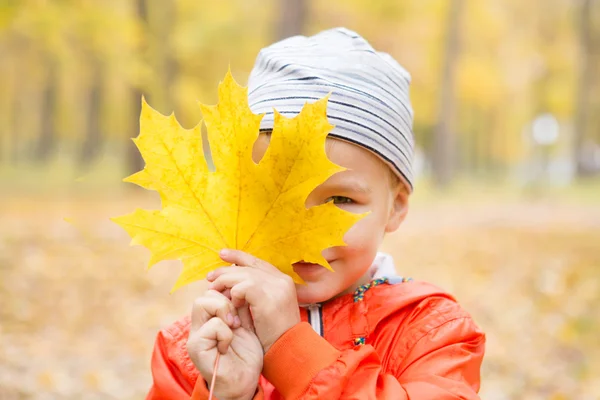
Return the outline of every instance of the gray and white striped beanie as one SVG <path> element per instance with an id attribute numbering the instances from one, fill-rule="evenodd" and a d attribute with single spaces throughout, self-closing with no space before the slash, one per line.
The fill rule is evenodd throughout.
<path id="1" fill-rule="evenodd" d="M 249 78 L 249 106 L 255 114 L 265 114 L 261 123 L 261 130 L 273 129 L 273 109 L 288 117 L 298 114 L 306 102 L 314 102 L 331 92 L 327 113 L 329 121 L 334 127 L 330 136 L 354 143 L 370 150 L 383 159 L 408 186 L 411 191 L 413 186 L 413 175 L 412 166 L 414 142 L 412 131 L 413 113 L 409 97 L 410 74 L 388 54 L 375 51 L 367 41 L 356 33 L 344 28 L 335 28 L 310 37 L 296 36 L 283 40 L 261 50 Z"/>

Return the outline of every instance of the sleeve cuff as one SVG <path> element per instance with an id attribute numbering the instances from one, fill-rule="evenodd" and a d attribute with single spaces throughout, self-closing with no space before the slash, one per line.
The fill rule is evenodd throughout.
<path id="1" fill-rule="evenodd" d="M 316 333 L 308 323 L 301 322 L 290 329 L 275 342 L 266 354 L 264 358 L 263 374 L 267 380 L 273 384 L 285 399 L 295 399 L 301 396 L 308 388 L 311 382 L 318 372 L 331 365 L 338 359 L 341 353 L 323 338 Z"/>

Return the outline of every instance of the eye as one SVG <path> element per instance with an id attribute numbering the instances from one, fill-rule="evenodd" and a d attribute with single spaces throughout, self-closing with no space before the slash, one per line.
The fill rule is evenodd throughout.
<path id="1" fill-rule="evenodd" d="M 350 204 L 354 203 L 354 200 L 344 196 L 332 196 L 325 200 L 327 201 L 324 202 L 328 202 L 333 201 L 333 203 L 337 205 L 342 204 Z"/>

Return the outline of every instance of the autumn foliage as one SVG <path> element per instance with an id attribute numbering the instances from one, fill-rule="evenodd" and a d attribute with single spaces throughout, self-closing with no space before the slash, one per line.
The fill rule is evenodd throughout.
<path id="1" fill-rule="evenodd" d="M 256 163 L 252 157 L 254 145 L 258 138 L 261 115 L 254 115 L 248 107 L 247 89 L 238 85 L 229 72 L 219 87 L 219 103 L 215 106 L 201 106 L 208 134 L 211 158 L 216 170 L 210 171 L 206 158 L 199 126 L 190 130 L 183 129 L 173 116 L 164 117 L 144 103 L 141 118 L 141 133 L 135 141 L 146 162 L 146 168 L 125 180 L 160 193 L 163 209 L 158 211 L 137 210 L 131 214 L 113 219 L 131 235 L 132 243 L 145 245 L 152 253 L 150 265 L 169 259 L 182 259 L 184 268 L 173 290 L 196 280 L 203 279 L 209 271 L 227 265 L 218 255 L 222 248 L 241 249 L 277 267 L 298 282 L 303 280 L 292 270 L 292 264 L 301 261 L 316 263 L 331 268 L 320 252 L 329 247 L 344 245 L 343 234 L 362 217 L 340 209 L 331 202 L 309 208 L 305 204 L 309 194 L 332 175 L 344 169 L 328 160 L 325 150 L 326 136 L 332 128 L 326 117 L 327 98 L 305 106 L 298 116 L 290 119 L 277 114 L 266 154 Z"/>

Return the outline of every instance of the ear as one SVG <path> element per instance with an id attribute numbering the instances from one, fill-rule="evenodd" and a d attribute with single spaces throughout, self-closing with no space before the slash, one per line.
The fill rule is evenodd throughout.
<path id="1" fill-rule="evenodd" d="M 390 214 L 385 229 L 386 233 L 390 233 L 396 231 L 399 227 L 406 217 L 409 207 L 409 194 L 407 190 L 400 184 L 394 192 L 394 197 L 392 201 L 392 206 L 390 209 Z"/>

